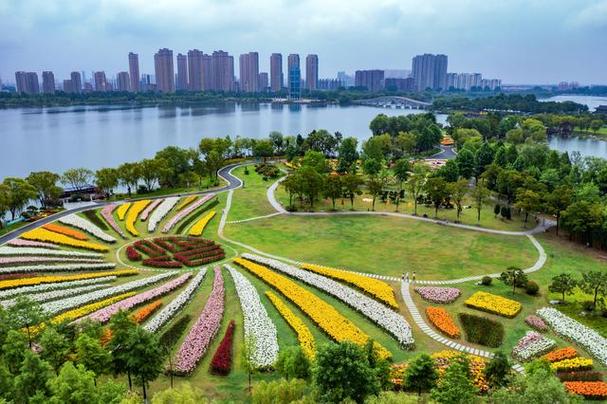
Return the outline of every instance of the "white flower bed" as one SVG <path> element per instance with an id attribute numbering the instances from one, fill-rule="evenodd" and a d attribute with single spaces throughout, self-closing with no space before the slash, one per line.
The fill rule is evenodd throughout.
<path id="1" fill-rule="evenodd" d="M 512 354 L 515 359 L 522 361 L 527 361 L 533 358 L 544 354 L 552 350 L 556 346 L 556 342 L 554 340 L 550 339 L 535 331 L 529 331 L 521 338 L 513 349 Z"/>
<path id="2" fill-rule="evenodd" d="M 580 345 L 597 358 L 602 364 L 607 365 L 607 339 L 603 337 L 597 332 L 590 328 L 585 326 L 554 308 L 549 307 L 545 307 L 537 310 L 537 314 L 552 327 L 556 333 Z"/>
<path id="3" fill-rule="evenodd" d="M 164 199 L 162 203 L 152 212 L 149 218 L 148 225 L 148 232 L 154 232 L 159 222 L 167 215 L 180 199 L 179 197 L 169 197 Z"/>
<path id="4" fill-rule="evenodd" d="M 86 252 L 63 250 L 52 250 L 44 248 L 22 247 L 14 247 L 4 246 L 0 248 L 0 256 L 24 256 L 28 255 L 47 256 L 77 257 L 84 258 L 103 258 L 102 254 L 90 252 Z"/>
<path id="5" fill-rule="evenodd" d="M 213 198 L 216 194 L 208 194 L 193 202 L 177 212 L 171 219 L 166 222 L 162 229 L 162 233 L 168 233 L 176 224 L 187 216 L 195 210 Z"/>
<path id="6" fill-rule="evenodd" d="M 47 265 L 28 265 L 0 268 L 0 274 L 34 272 L 61 272 L 82 271 L 105 270 L 115 268 L 116 264 L 114 263 L 75 263 L 71 264 Z"/>
<path id="7" fill-rule="evenodd" d="M 100 228 L 96 225 L 89 221 L 75 214 L 71 214 L 69 215 L 58 219 L 59 222 L 78 228 L 87 232 L 91 234 L 99 239 L 109 243 L 114 243 L 117 239 L 106 233 Z"/>
<path id="8" fill-rule="evenodd" d="M 11 256 L 7 257 L 0 257 L 0 267 L 4 266 L 17 265 L 31 264 L 36 263 L 103 263 L 104 261 L 98 258 L 81 258 L 59 257 L 51 257 L 29 256 L 15 257 L 17 256 Z"/>
<path id="9" fill-rule="evenodd" d="M 146 331 L 155 332 L 170 320 L 185 306 L 202 281 L 207 271 L 207 267 L 203 267 L 198 273 L 190 282 L 186 288 L 174 299 L 167 305 L 150 319 L 143 327 Z"/>
<path id="10" fill-rule="evenodd" d="M 116 286 L 65 299 L 49 302 L 42 305 L 43 310 L 48 314 L 51 315 L 61 312 L 103 299 L 115 295 L 121 294 L 136 289 L 144 287 L 176 274 L 176 271 L 169 271 L 153 276 L 137 280 Z"/>
<path id="11" fill-rule="evenodd" d="M 140 219 L 142 222 L 147 220 L 147 219 L 154 209 L 164 201 L 164 199 L 156 199 L 151 202 L 143 211 L 140 216 Z"/>
<path id="12" fill-rule="evenodd" d="M 255 344 L 252 354 L 252 360 L 255 366 L 260 368 L 272 366 L 277 359 L 279 348 L 277 340 L 277 332 L 275 326 L 269 317 L 265 308 L 261 302 L 258 293 L 248 279 L 232 267 L 228 265 L 224 265 L 231 275 L 234 280 L 236 290 L 239 297 L 244 319 L 245 342 L 250 336 Z"/>
<path id="13" fill-rule="evenodd" d="M 59 249 L 59 246 L 51 243 L 42 242 L 17 238 L 9 241 L 6 245 L 17 247 L 36 247 L 50 249 Z"/>
<path id="14" fill-rule="evenodd" d="M 395 337 L 399 343 L 405 346 L 411 346 L 414 342 L 411 328 L 407 321 L 398 313 L 388 308 L 384 305 L 372 299 L 361 293 L 328 278 L 311 272 L 305 271 L 278 261 L 250 254 L 242 254 L 244 258 L 258 262 L 303 281 L 336 297 L 343 302 L 359 311 Z"/>
<path id="15" fill-rule="evenodd" d="M 80 294 L 90 291 L 95 290 L 101 289 L 110 285 L 106 284 L 96 284 L 94 285 L 90 285 L 67 289 L 56 290 L 52 291 L 35 294 L 31 294 L 26 296 L 33 301 L 40 302 L 46 302 L 52 300 L 63 298 Z M 15 299 L 5 300 L 0 302 L 0 304 L 6 308 L 13 306 L 16 302 L 17 298 L 13 298 Z"/>
<path id="16" fill-rule="evenodd" d="M 82 280 L 63 282 L 57 282 L 30 286 L 18 287 L 0 291 L 0 299 L 4 299 L 23 294 L 28 294 L 63 289 L 86 285 L 109 282 L 115 280 L 117 276 L 108 276 L 106 277 L 95 278 Z"/>

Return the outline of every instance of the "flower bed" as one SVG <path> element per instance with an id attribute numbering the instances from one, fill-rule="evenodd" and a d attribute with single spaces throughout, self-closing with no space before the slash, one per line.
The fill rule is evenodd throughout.
<path id="1" fill-rule="evenodd" d="M 211 199 L 215 197 L 215 194 L 208 194 L 194 202 L 190 204 L 186 207 L 180 210 L 166 223 L 162 229 L 162 233 L 168 233 L 179 221 L 183 219 L 195 210 Z"/>
<path id="2" fill-rule="evenodd" d="M 580 395 L 584 396 L 586 399 L 601 400 L 607 400 L 607 383 L 600 381 L 566 381 L 564 385 L 567 391 L 573 394 Z"/>
<path id="3" fill-rule="evenodd" d="M 93 303 L 83 306 L 79 308 L 67 311 L 59 315 L 54 317 L 51 321 L 51 323 L 56 324 L 60 324 L 66 322 L 75 320 L 81 317 L 85 316 L 106 306 L 110 305 L 134 295 L 134 292 L 128 292 Z"/>
<path id="4" fill-rule="evenodd" d="M 490 313 L 495 314 L 509 318 L 515 317 L 522 309 L 522 305 L 518 302 L 499 296 L 485 292 L 478 291 L 465 301 L 466 306 Z"/>
<path id="5" fill-rule="evenodd" d="M 260 368 L 270 367 L 277 359 L 279 348 L 277 340 L 277 332 L 274 324 L 268 315 L 266 310 L 261 302 L 257 291 L 248 279 L 229 265 L 224 265 L 232 277 L 234 281 L 236 291 L 239 298 L 244 320 L 244 327 L 245 341 L 252 340 L 255 345 L 252 354 L 252 361 L 255 367 Z"/>
<path id="6" fill-rule="evenodd" d="M 385 282 L 366 276 L 338 269 L 312 264 L 302 264 L 302 268 L 309 271 L 335 279 L 343 281 L 360 289 L 374 298 L 384 303 L 393 308 L 398 309 L 398 304 L 396 301 L 393 288 Z"/>
<path id="7" fill-rule="evenodd" d="M 158 224 L 171 210 L 179 200 L 179 197 L 170 197 L 163 200 L 161 204 L 153 211 L 149 219 L 148 224 L 148 232 L 152 233 L 155 231 Z"/>
<path id="8" fill-rule="evenodd" d="M 593 360 L 590 358 L 575 357 L 577 358 L 565 359 L 561 361 L 551 363 L 551 368 L 557 372 L 570 371 L 588 370 L 592 369 L 593 365 Z"/>
<path id="9" fill-rule="evenodd" d="M 131 261 L 141 261 L 142 259 L 142 257 L 140 253 L 136 251 L 134 247 L 132 246 L 127 246 L 126 251 L 127 258 Z"/>
<path id="10" fill-rule="evenodd" d="M 578 355 L 577 351 L 572 347 L 567 347 L 558 349 L 548 353 L 542 358 L 550 362 L 556 362 L 567 359 L 571 359 L 577 357 Z"/>
<path id="11" fill-rule="evenodd" d="M 487 362 L 482 358 L 478 356 L 469 354 L 463 354 L 463 353 L 450 350 L 444 350 L 432 354 L 431 357 L 434 359 L 439 376 L 439 378 L 443 376 L 446 370 L 451 363 L 451 361 L 461 355 L 465 355 L 469 359 L 471 376 L 474 384 L 482 394 L 490 388 L 485 378 L 484 372 Z"/>
<path id="12" fill-rule="evenodd" d="M 542 332 L 546 332 L 549 328 L 545 322 L 539 317 L 535 315 L 530 315 L 525 318 L 525 323 L 526 323 L 531 327 L 538 331 Z"/>
<path id="13" fill-rule="evenodd" d="M 458 339 L 460 336 L 460 330 L 451 316 L 444 308 L 440 307 L 426 307 L 426 314 L 428 319 L 436 328 L 444 334 L 451 338 Z"/>
<path id="14" fill-rule="evenodd" d="M 459 318 L 466 335 L 466 340 L 473 343 L 491 347 L 497 347 L 501 345 L 504 337 L 504 328 L 502 324 L 498 322 L 488 318 L 465 313 L 460 313 Z"/>
<path id="15" fill-rule="evenodd" d="M 9 241 L 6 245 L 14 247 L 30 247 L 50 249 L 57 249 L 60 247 L 51 243 L 39 242 L 17 238 Z"/>
<path id="16" fill-rule="evenodd" d="M 27 274 L 0 274 L 0 281 L 16 279 L 33 277 L 40 276 L 42 275 L 38 273 L 29 273 Z"/>
<path id="17" fill-rule="evenodd" d="M 30 247 L 0 247 L 0 257 L 15 256 L 41 256 L 56 257 L 89 258 L 101 259 L 103 257 L 100 253 L 59 250 L 52 250 L 44 248 Z"/>
<path id="18" fill-rule="evenodd" d="M 211 362 L 210 369 L 211 373 L 224 376 L 230 374 L 232 363 L 232 351 L 233 339 L 235 324 L 234 320 L 231 320 L 227 328 L 223 338 L 214 355 Z"/>
<path id="19" fill-rule="evenodd" d="M 41 263 L 89 263 L 87 264 L 96 263 L 103 263 L 103 260 L 98 258 L 73 258 L 57 256 L 52 257 L 44 256 L 25 256 L 17 257 L 13 256 L 11 257 L 0 257 L 0 267 L 30 264 Z"/>
<path id="20" fill-rule="evenodd" d="M 151 200 L 140 200 L 133 203 L 127 213 L 125 222 L 125 226 L 128 232 L 132 234 L 133 236 L 137 237 L 140 235 L 139 231 L 135 228 L 135 224 L 140 213 L 150 204 Z"/>
<path id="21" fill-rule="evenodd" d="M 554 340 L 547 338 L 535 331 L 528 331 L 517 343 L 513 349 L 512 354 L 514 358 L 520 361 L 527 361 L 546 353 L 553 349 L 557 345 Z"/>
<path id="22" fill-rule="evenodd" d="M 558 334 L 566 338 L 579 344 L 598 359 L 603 365 L 607 365 L 607 339 L 603 337 L 594 330 L 585 326 L 553 308 L 546 307 L 538 310 L 537 314 L 549 324 L 554 330 Z"/>
<path id="23" fill-rule="evenodd" d="M 177 320 L 160 336 L 159 341 L 160 345 L 165 347 L 172 348 L 179 340 L 186 329 L 191 319 L 191 315 L 187 314 Z"/>
<path id="24" fill-rule="evenodd" d="M 221 246 L 210 240 L 188 237 L 176 236 L 136 241 L 132 247 L 148 257 L 143 258 L 142 264 L 149 266 L 163 268 L 179 268 L 183 265 L 190 267 L 197 267 L 205 264 L 223 259 L 225 254 Z M 128 254 L 127 248 L 127 257 L 133 261 L 137 261 L 137 256 L 132 254 L 133 260 Z"/>
<path id="25" fill-rule="evenodd" d="M 100 210 L 101 215 L 114 231 L 122 237 L 126 238 L 125 234 L 118 224 L 116 222 L 113 216 L 113 212 L 117 206 L 116 204 L 109 204 Z"/>
<path id="26" fill-rule="evenodd" d="M 78 228 L 90 234 L 103 241 L 110 243 L 114 243 L 117 239 L 114 237 L 109 235 L 96 225 L 78 215 L 74 214 L 69 215 L 61 218 L 58 221 L 65 224 Z"/>
<path id="27" fill-rule="evenodd" d="M 0 273 L 17 273 L 40 272 L 64 272 L 79 271 L 102 270 L 113 269 L 117 265 L 114 263 L 75 263 L 71 264 L 49 265 L 29 265 L 15 266 L 0 268 Z"/>
<path id="28" fill-rule="evenodd" d="M 599 371 L 587 370 L 585 371 L 580 371 L 558 372 L 557 376 L 562 382 L 569 381 L 603 381 L 603 374 Z"/>
<path id="29" fill-rule="evenodd" d="M 100 282 L 100 279 L 109 279 L 118 276 L 127 276 L 140 274 L 137 270 L 121 270 L 119 271 L 109 271 L 101 273 L 87 273 L 75 275 L 43 276 L 15 279 L 0 281 L 0 298 L 4 298 L 20 294 L 31 293 L 53 289 L 57 289 L 91 283 Z"/>
<path id="30" fill-rule="evenodd" d="M 313 336 L 309 329 L 299 317 L 288 308 L 288 307 L 277 295 L 270 291 L 266 291 L 266 295 L 276 308 L 281 315 L 297 334 L 299 343 L 304 354 L 309 358 L 313 358 L 315 355 L 315 341 Z"/>
<path id="31" fill-rule="evenodd" d="M 85 234 L 81 232 L 71 228 L 53 223 L 48 223 L 50 224 L 43 225 L 42 228 L 52 232 L 60 234 L 79 240 L 85 241 L 89 239 Z"/>
<path id="32" fill-rule="evenodd" d="M 97 251 L 105 252 L 109 251 L 108 247 L 96 243 L 75 239 L 62 234 L 56 233 L 43 228 L 37 228 L 24 233 L 19 237 L 30 240 L 45 242 L 52 242 L 50 243 L 65 245 L 71 247 L 87 249 Z"/>
<path id="33" fill-rule="evenodd" d="M 116 210 L 116 212 L 117 216 L 120 221 L 124 221 L 127 213 L 132 204 L 131 202 L 127 202 L 120 204 Z"/>
<path id="34" fill-rule="evenodd" d="M 208 223 L 216 214 L 215 210 L 210 212 L 208 213 L 194 224 L 190 229 L 188 234 L 191 236 L 200 236 Z"/>
<path id="35" fill-rule="evenodd" d="M 219 328 L 224 310 L 224 285 L 220 267 L 214 268 L 215 276 L 212 290 L 208 300 L 200 316 L 184 340 L 176 355 L 174 371 L 178 374 L 189 374 L 195 369 L 199 361 L 207 350 Z"/>
<path id="36" fill-rule="evenodd" d="M 424 287 L 416 287 L 414 290 L 425 300 L 434 303 L 445 304 L 454 302 L 460 295 L 461 291 L 457 288 L 449 287 L 435 287 L 428 286 Z"/>
<path id="37" fill-rule="evenodd" d="M 137 324 L 140 324 L 148 318 L 159 309 L 162 305 L 162 300 L 157 300 L 141 308 L 134 313 L 131 317 Z"/>
<path id="38" fill-rule="evenodd" d="M 156 207 L 161 204 L 164 200 L 165 199 L 155 199 L 143 210 L 140 216 L 140 220 L 143 222 L 147 220 L 149 216 Z"/>
<path id="39" fill-rule="evenodd" d="M 255 261 L 287 274 L 332 295 L 360 312 L 389 333 L 403 346 L 412 346 L 414 342 L 410 325 L 407 322 L 402 315 L 388 308 L 384 305 L 359 292 L 323 276 L 305 271 L 278 261 L 250 254 L 242 254 L 244 258 Z"/>
<path id="40" fill-rule="evenodd" d="M 192 195 L 182 198 L 182 199 L 178 206 L 177 204 L 176 210 L 178 211 L 184 208 L 193 202 L 198 198 L 197 195 Z"/>
<path id="41" fill-rule="evenodd" d="M 108 286 L 108 283 L 103 283 L 99 284 L 95 284 L 76 287 L 72 288 L 55 290 L 34 294 L 28 294 L 28 298 L 33 301 L 40 302 L 44 302 L 56 299 L 60 299 L 80 294 L 94 290 L 97 290 Z M 1 305 L 6 308 L 13 306 L 17 301 L 16 297 L 8 300 L 4 300 L 0 302 Z"/>

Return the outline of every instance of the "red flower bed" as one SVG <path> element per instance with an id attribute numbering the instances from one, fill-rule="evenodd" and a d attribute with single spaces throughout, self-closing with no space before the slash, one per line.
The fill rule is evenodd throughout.
<path id="1" fill-rule="evenodd" d="M 127 258 L 132 261 L 140 261 L 142 258 L 141 254 L 132 246 L 128 246 L 126 250 Z"/>
<path id="2" fill-rule="evenodd" d="M 234 320 L 231 320 L 223 338 L 214 355 L 210 366 L 211 370 L 211 373 L 224 376 L 229 374 L 231 370 L 232 360 L 232 347 L 235 324 Z"/>
<path id="3" fill-rule="evenodd" d="M 167 237 L 161 237 L 150 240 L 139 240 L 127 248 L 127 257 L 132 261 L 137 261 L 141 260 L 144 265 L 160 268 L 179 268 L 184 265 L 190 267 L 198 266 L 220 260 L 224 258 L 225 254 L 221 246 L 215 243 L 214 241 L 190 237 L 171 236 Z"/>
<path id="4" fill-rule="evenodd" d="M 160 268 L 180 268 L 182 267 L 181 263 L 174 261 L 161 260 L 157 260 L 153 258 L 149 259 L 143 260 L 143 264 L 147 266 L 155 267 Z"/>
<path id="5" fill-rule="evenodd" d="M 10 274 L 1 274 L 0 277 L 0 281 L 5 280 L 27 278 L 40 276 L 40 274 L 38 273 L 12 273 Z"/>

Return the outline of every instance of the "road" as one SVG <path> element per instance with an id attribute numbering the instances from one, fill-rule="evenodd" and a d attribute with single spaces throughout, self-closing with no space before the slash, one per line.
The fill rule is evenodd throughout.
<path id="1" fill-rule="evenodd" d="M 453 146 L 439 146 L 441 150 L 441 152 L 439 152 L 431 156 L 432 159 L 447 159 L 445 160 L 454 159 L 457 155 L 457 154 L 454 150 Z"/>

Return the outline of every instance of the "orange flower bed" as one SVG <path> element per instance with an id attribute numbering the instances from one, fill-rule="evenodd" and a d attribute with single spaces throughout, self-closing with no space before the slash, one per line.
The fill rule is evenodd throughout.
<path id="1" fill-rule="evenodd" d="M 80 240 L 88 240 L 88 237 L 83 233 L 77 230 L 61 225 L 55 223 L 51 223 L 43 226 L 44 229 L 57 233 L 61 234 Z"/>
<path id="2" fill-rule="evenodd" d="M 571 393 L 584 396 L 585 398 L 590 399 L 604 400 L 607 399 L 607 383 L 600 381 L 572 381 L 568 382 L 563 383 L 566 389 Z"/>
<path id="3" fill-rule="evenodd" d="M 157 300 L 143 307 L 133 314 L 131 317 L 136 324 L 140 324 L 148 318 L 152 314 L 159 309 L 162 304 L 162 300 Z M 110 342 L 112 338 L 112 333 L 110 328 L 105 328 L 101 336 L 100 341 L 103 346 Z"/>
<path id="4" fill-rule="evenodd" d="M 430 322 L 440 331 L 451 338 L 455 338 L 456 339 L 460 337 L 460 330 L 453 319 L 450 315 L 444 308 L 440 307 L 427 307 L 426 312 L 427 316 Z"/>
<path id="5" fill-rule="evenodd" d="M 559 349 L 555 350 L 543 356 L 543 360 L 544 359 L 550 362 L 556 362 L 567 359 L 571 359 L 577 357 L 578 355 L 577 351 L 572 347 L 566 347 Z"/>

